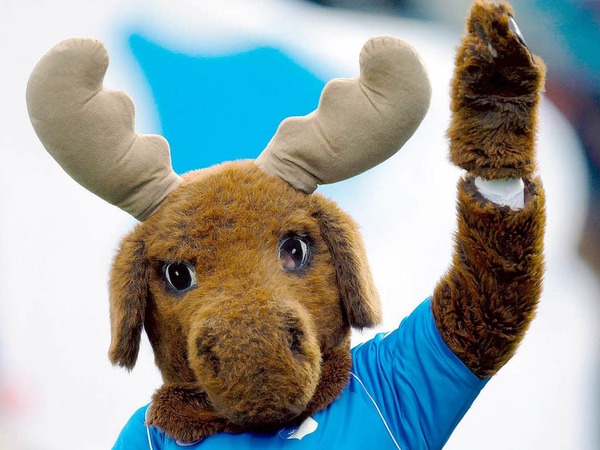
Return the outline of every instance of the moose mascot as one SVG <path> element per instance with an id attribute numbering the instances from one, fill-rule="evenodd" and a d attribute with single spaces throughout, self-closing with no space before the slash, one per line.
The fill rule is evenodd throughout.
<path id="1" fill-rule="evenodd" d="M 324 90 L 317 110 L 306 116 L 286 119 L 258 159 L 229 162 L 178 176 L 171 168 L 168 144 L 163 137 L 135 133 L 133 103 L 124 93 L 104 89 L 102 85 L 109 55 L 100 41 L 74 38 L 58 44 L 38 63 L 28 83 L 27 100 L 32 123 L 44 146 L 71 177 L 90 190 L 141 221 L 122 241 L 110 275 L 111 362 L 131 370 L 135 366 L 142 330 L 146 331 L 164 382 L 147 405 L 136 411 L 116 441 L 115 449 L 312 449 L 440 449 L 487 381 L 511 358 L 532 320 L 540 294 L 543 271 L 544 193 L 535 171 L 534 148 L 537 110 L 544 82 L 544 63 L 529 51 L 506 3 L 477 0 L 471 10 L 465 35 L 459 47 L 451 89 L 450 160 L 466 172 L 458 183 L 457 228 L 453 260 L 431 295 L 395 330 L 350 349 L 350 329 L 376 326 L 381 318 L 380 305 L 356 224 L 330 200 L 313 193 L 318 185 L 347 179 L 388 159 L 411 137 L 429 108 L 430 88 L 426 71 L 416 51 L 402 40 L 388 36 L 369 39 L 360 55 L 360 77 L 330 81 Z"/>

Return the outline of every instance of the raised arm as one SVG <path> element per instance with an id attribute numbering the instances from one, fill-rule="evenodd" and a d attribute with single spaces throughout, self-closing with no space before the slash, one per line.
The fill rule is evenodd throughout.
<path id="1" fill-rule="evenodd" d="M 545 217 L 543 188 L 539 179 L 534 176 L 535 164 L 534 153 L 538 104 L 543 90 L 545 68 L 542 61 L 530 53 L 512 17 L 512 10 L 508 4 L 477 0 L 471 10 L 466 33 L 458 50 L 452 90 L 452 119 L 448 132 L 450 140 L 450 157 L 453 163 L 468 171 L 458 186 L 458 222 L 452 266 L 435 288 L 432 305 L 433 314 L 441 336 L 454 353 L 480 378 L 493 375 L 511 358 L 533 318 L 541 291 L 543 271 L 543 241 Z"/>

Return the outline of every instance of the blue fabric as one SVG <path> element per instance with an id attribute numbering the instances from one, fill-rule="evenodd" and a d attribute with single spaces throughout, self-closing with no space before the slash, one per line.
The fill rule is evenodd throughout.
<path id="1" fill-rule="evenodd" d="M 399 449 L 408 450 L 441 448 L 487 381 L 478 379 L 449 349 L 439 335 L 431 313 L 430 299 L 424 302 L 391 333 L 381 334 L 352 350 L 353 366 L 350 382 L 337 400 L 324 410 L 317 413 L 298 428 L 283 429 L 272 435 L 249 433 L 235 435 L 223 433 L 208 438 L 200 443 L 186 447 L 205 450 L 284 449 Z M 144 426 L 146 406 L 137 411 L 122 431 L 114 449 L 179 449 L 184 448 L 159 429 Z"/>
<path id="2" fill-rule="evenodd" d="M 282 120 L 288 117 L 308 114 L 316 108 L 325 82 L 281 50 L 267 47 L 259 47 L 235 54 L 211 55 L 187 55 L 170 51 L 138 34 L 132 34 L 129 38 L 129 46 L 150 86 L 160 119 L 161 127 L 160 133 L 169 141 L 174 171 L 180 174 L 226 161 L 239 159 L 256 158 L 266 146 Z"/>

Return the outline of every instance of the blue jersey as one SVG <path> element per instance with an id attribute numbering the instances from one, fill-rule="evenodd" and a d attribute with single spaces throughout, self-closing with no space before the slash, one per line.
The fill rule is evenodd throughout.
<path id="1" fill-rule="evenodd" d="M 371 448 L 383 450 L 399 449 L 408 450 L 441 448 L 487 381 L 478 379 L 447 347 L 436 328 L 429 299 L 424 302 L 392 332 L 379 335 L 351 350 L 353 362 L 350 380 L 340 397 L 325 409 L 314 414 L 298 427 L 284 428 L 271 435 L 251 433 L 234 434 L 220 433 L 195 444 L 179 443 L 157 428 L 144 425 L 147 406 L 138 410 L 122 430 L 113 450 L 171 450 L 184 448 L 205 450 L 288 449 L 343 449 L 347 450 Z"/>

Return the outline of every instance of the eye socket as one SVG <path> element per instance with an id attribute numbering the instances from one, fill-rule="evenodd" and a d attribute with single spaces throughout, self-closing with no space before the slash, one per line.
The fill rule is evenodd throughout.
<path id="1" fill-rule="evenodd" d="M 170 289 L 178 293 L 186 291 L 197 286 L 196 276 L 195 271 L 192 265 L 186 262 L 166 262 L 163 268 L 164 276 Z"/>
<path id="2" fill-rule="evenodd" d="M 279 259 L 281 260 L 283 268 L 288 271 L 294 271 L 302 269 L 306 267 L 308 263 L 310 255 L 310 247 L 309 243 L 305 238 L 298 236 L 285 237 L 280 243 L 279 248 Z"/>

